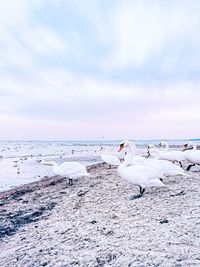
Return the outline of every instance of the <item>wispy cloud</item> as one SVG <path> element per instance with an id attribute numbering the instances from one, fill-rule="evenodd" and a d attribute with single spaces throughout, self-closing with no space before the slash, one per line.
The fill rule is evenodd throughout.
<path id="1" fill-rule="evenodd" d="M 143 65 L 149 61 L 154 62 L 160 58 L 161 64 L 165 65 L 165 69 L 167 68 L 167 64 L 162 62 L 162 58 L 159 57 L 163 55 L 166 63 L 165 55 L 167 56 L 168 62 L 171 61 L 170 68 L 173 67 L 173 62 L 180 60 L 184 52 L 184 48 L 188 46 L 197 47 L 200 41 L 200 37 L 196 29 L 200 27 L 200 21 L 198 15 L 200 9 L 199 4 L 196 0 L 191 4 L 185 1 L 169 1 L 166 3 L 162 3 L 159 1 L 148 2 L 144 1 L 118 1 L 113 11 L 113 15 L 110 18 L 112 34 L 112 44 L 113 50 L 107 63 L 109 68 L 119 68 L 121 69 L 134 66 L 135 67 Z M 178 51 L 173 51 L 176 46 L 178 46 Z M 174 60 L 174 56 L 177 58 Z"/>
<path id="2" fill-rule="evenodd" d="M 200 90 L 199 69 L 200 61 L 199 52 L 200 36 L 197 31 L 200 26 L 199 12 L 200 6 L 199 1 L 170 1 L 166 2 L 154 1 L 150 3 L 146 1 L 37 1 L 16 0 L 11 2 L 2 0 L 0 4 L 0 97 L 1 101 L 0 110 L 0 122 L 3 129 L 0 134 L 0 138 L 48 138 L 54 139 L 77 138 L 99 138 L 103 136 L 110 138 L 130 137 L 135 138 L 171 137 L 196 137 L 199 130 L 199 113 Z"/>

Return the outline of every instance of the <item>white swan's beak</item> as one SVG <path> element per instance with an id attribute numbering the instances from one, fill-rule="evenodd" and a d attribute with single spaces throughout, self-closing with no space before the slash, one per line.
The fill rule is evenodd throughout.
<path id="1" fill-rule="evenodd" d="M 159 149 L 162 145 L 160 142 L 158 146 L 159 146 Z"/>
<path id="2" fill-rule="evenodd" d="M 125 143 L 121 144 L 120 145 L 118 152 L 119 152 L 124 148 L 124 144 Z"/>

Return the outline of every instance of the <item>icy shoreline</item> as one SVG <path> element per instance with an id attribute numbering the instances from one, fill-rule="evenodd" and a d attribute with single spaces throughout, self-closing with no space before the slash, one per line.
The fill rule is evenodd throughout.
<path id="1" fill-rule="evenodd" d="M 116 169 L 108 169 L 104 164 L 98 164 L 90 167 L 90 177 L 84 177 L 76 181 L 73 187 L 69 187 L 66 179 L 59 177 L 51 177 L 4 192 L 0 192 L 1 224 L 1 237 L 0 248 L 1 266 L 54 266 L 58 267 L 65 266 L 97 267 L 104 266 L 122 267 L 157 266 L 200 266 L 199 250 L 200 242 L 200 231 L 199 227 L 200 221 L 200 173 L 198 167 L 189 172 L 189 177 L 179 177 L 166 179 L 165 183 L 175 191 L 184 190 L 185 194 L 177 195 L 164 189 L 148 189 L 143 198 L 133 201 L 128 200 L 129 196 L 138 192 L 138 188 L 127 183 L 118 176 Z"/>

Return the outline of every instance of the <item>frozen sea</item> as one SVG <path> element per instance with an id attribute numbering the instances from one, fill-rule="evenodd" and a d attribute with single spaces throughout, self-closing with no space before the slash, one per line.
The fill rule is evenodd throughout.
<path id="1" fill-rule="evenodd" d="M 77 161 L 87 166 L 101 161 L 100 154 L 100 150 L 101 146 L 106 146 L 110 154 L 118 155 L 118 147 L 121 140 L 112 141 L 108 141 L 102 140 L 104 141 L 0 141 L 0 154 L 3 158 L 0 162 L 0 191 L 3 191 L 19 185 L 32 182 L 40 179 L 46 176 L 53 176 L 52 167 L 43 165 L 39 161 L 42 159 L 49 159 L 57 161 L 59 163 L 66 161 Z M 151 143 L 158 144 L 161 140 L 135 140 L 139 154 L 145 154 L 147 145 Z M 172 147 L 188 142 L 188 140 L 167 140 Z M 200 139 L 197 139 L 192 141 L 199 143 Z"/>

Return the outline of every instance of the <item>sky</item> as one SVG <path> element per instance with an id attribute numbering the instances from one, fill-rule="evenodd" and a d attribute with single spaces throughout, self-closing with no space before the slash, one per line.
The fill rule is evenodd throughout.
<path id="1" fill-rule="evenodd" d="M 130 138 L 135 139 L 159 139 L 200 138 L 200 1 L 169 0 L 165 1 L 154 0 L 150 1 L 135 0 L 0 0 L 0 1 L 0 140 L 83 140 L 120 139 Z"/>

